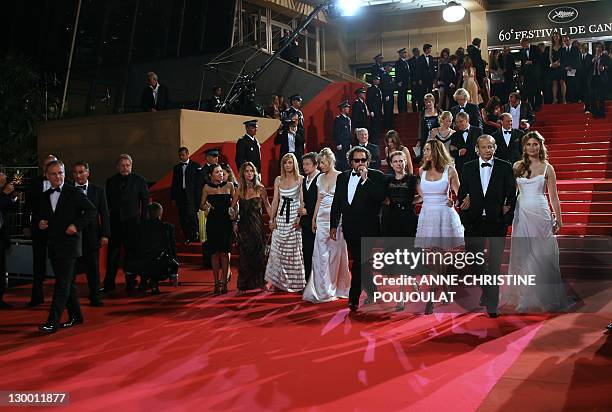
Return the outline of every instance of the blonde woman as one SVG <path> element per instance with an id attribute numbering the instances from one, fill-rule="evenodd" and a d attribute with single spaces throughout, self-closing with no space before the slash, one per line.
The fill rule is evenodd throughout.
<path id="1" fill-rule="evenodd" d="M 312 274 L 304 291 L 303 299 L 315 303 L 332 301 L 341 298 L 348 298 L 350 283 L 347 246 L 344 240 L 341 225 L 337 229 L 336 240 L 330 239 L 330 216 L 332 203 L 335 193 L 337 176 L 341 173 L 335 169 L 335 157 L 331 149 L 325 148 L 317 155 L 317 160 L 321 174 L 317 177 L 318 198 L 315 208 L 312 225 L 312 230 L 316 234 L 312 262 Z"/>
<path id="2" fill-rule="evenodd" d="M 299 173 L 297 159 L 293 153 L 286 153 L 281 160 L 281 175 L 274 180 L 274 195 L 270 215 L 270 228 L 272 232 L 272 238 L 269 256 L 264 279 L 268 282 L 267 289 L 275 291 L 300 292 L 306 286 L 300 224 L 300 215 L 304 214 L 302 187 L 302 177 Z"/>
<path id="3" fill-rule="evenodd" d="M 450 153 L 451 138 L 453 133 L 456 132 L 451 127 L 453 120 L 453 114 L 449 111 L 445 111 L 440 114 L 439 119 L 439 127 L 434 127 L 431 131 L 428 139 L 434 139 L 439 141 L 445 146 L 446 150 Z"/>
<path id="4" fill-rule="evenodd" d="M 559 266 L 559 251 L 556 236 L 563 226 L 561 209 L 557 190 L 555 169 L 548 162 L 548 157 L 544 139 L 538 131 L 532 131 L 523 136 L 523 158 L 514 164 L 514 173 L 519 192 L 512 224 L 512 237 L 509 268 L 509 275 L 535 275 L 536 286 L 520 287 L 509 293 L 514 298 L 516 298 L 517 312 L 536 311 L 562 311 L 572 304 L 572 299 L 566 294 Z M 550 214 L 551 205 L 555 215 Z"/>

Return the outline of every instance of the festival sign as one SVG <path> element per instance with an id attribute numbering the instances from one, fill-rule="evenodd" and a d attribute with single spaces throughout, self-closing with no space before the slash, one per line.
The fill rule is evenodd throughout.
<path id="1" fill-rule="evenodd" d="M 488 31 L 487 36 L 488 47 L 513 46 L 520 44 L 521 38 L 526 37 L 533 43 L 549 41 L 552 33 L 557 30 L 561 35 L 568 35 L 573 39 L 586 39 L 612 37 L 612 1 L 593 1 L 510 10 L 494 11 L 486 13 Z"/>

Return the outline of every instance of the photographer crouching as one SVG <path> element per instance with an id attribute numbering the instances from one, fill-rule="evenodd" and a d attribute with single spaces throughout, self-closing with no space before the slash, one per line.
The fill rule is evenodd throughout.
<path id="1" fill-rule="evenodd" d="M 178 263 L 176 259 L 175 228 L 171 223 L 162 221 L 163 207 L 158 203 L 150 203 L 147 208 L 149 218 L 139 225 L 138 232 L 137 254 L 130 264 L 130 272 L 141 274 L 141 280 L 140 289 L 144 291 L 151 290 L 151 295 L 159 295 L 158 282 L 170 278 L 173 285 L 178 286 Z"/>

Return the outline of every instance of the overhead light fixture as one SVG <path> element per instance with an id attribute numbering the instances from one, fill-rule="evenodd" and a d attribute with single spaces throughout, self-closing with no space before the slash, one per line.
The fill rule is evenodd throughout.
<path id="1" fill-rule="evenodd" d="M 447 5 L 442 14 L 445 21 L 450 23 L 457 22 L 463 19 L 465 15 L 465 10 L 463 6 L 454 1 L 450 1 Z"/>
<path id="2" fill-rule="evenodd" d="M 342 16 L 354 16 L 357 12 L 363 5 L 363 0 L 339 0 L 337 4 L 340 10 Z"/>

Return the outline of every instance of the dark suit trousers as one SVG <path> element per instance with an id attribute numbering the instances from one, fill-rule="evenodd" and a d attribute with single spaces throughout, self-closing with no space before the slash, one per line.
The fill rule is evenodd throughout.
<path id="1" fill-rule="evenodd" d="M 335 152 L 336 161 L 337 161 L 336 165 L 337 170 L 342 171 L 348 170 L 350 168 L 347 157 L 346 156 L 348 151 L 348 149 L 344 149 L 344 148 L 340 150 L 336 149 Z"/>
<path id="2" fill-rule="evenodd" d="M 46 235 L 33 232 L 32 240 L 33 260 L 33 281 L 31 299 L 34 302 L 44 300 L 44 294 L 43 285 L 46 275 L 47 245 L 47 239 Z"/>
<path id="3" fill-rule="evenodd" d="M 408 111 L 407 97 L 408 91 L 408 85 L 403 83 L 402 87 L 398 87 L 398 111 L 399 113 L 403 113 Z"/>
<path id="4" fill-rule="evenodd" d="M 312 231 L 311 227 L 309 226 L 307 227 L 302 227 L 302 241 L 304 261 L 305 272 L 306 278 L 307 283 L 311 275 L 312 265 L 312 261 L 314 250 L 315 235 Z"/>
<path id="5" fill-rule="evenodd" d="M 100 300 L 100 296 L 99 292 L 100 286 L 99 255 L 99 249 L 86 253 L 81 257 L 81 261 L 83 264 L 87 278 L 88 285 L 89 289 L 89 297 L 90 301 L 95 301 Z M 77 266 L 75 266 L 75 274 L 76 276 Z"/>
<path id="6" fill-rule="evenodd" d="M 176 202 L 179 212 L 179 218 L 182 231 L 186 240 L 193 240 L 199 238 L 199 231 L 197 215 L 197 211 L 195 208 L 193 199 L 189 198 L 184 191 L 182 191 L 180 197 Z"/>
<path id="7" fill-rule="evenodd" d="M 394 95 L 389 96 L 389 101 L 384 101 L 384 125 L 385 129 L 393 129 L 394 111 Z M 372 136 L 374 144 L 379 144 L 379 135 L 374 135 Z"/>
<path id="8" fill-rule="evenodd" d="M 69 317 L 82 317 L 75 280 L 75 270 L 76 258 L 52 258 L 51 262 L 55 275 L 55 284 L 53 298 L 48 318 L 48 322 L 56 325 L 61 321 L 61 317 L 65 309 L 67 309 Z"/>
<path id="9" fill-rule="evenodd" d="M 107 265 L 104 283 L 104 287 L 111 289 L 115 287 L 115 281 L 118 268 L 121 248 L 123 247 L 125 252 L 125 257 L 124 261 L 129 261 L 134 254 L 134 251 L 137 245 L 134 245 L 136 233 L 138 226 L 135 220 L 121 222 L 111 222 L 111 230 L 112 236 L 109 240 L 107 258 Z"/>
<path id="10" fill-rule="evenodd" d="M 601 76 L 592 76 L 591 101 L 591 111 L 594 116 L 602 117 L 605 116 L 605 101 L 607 93 L 607 82 L 602 81 Z"/>
<path id="11" fill-rule="evenodd" d="M 378 143 L 379 136 L 381 128 L 382 117 L 382 113 L 374 113 L 376 114 L 372 117 L 371 117 L 369 133 L 369 137 L 372 142 L 376 142 Z"/>
<path id="12" fill-rule="evenodd" d="M 0 300 L 2 302 L 6 287 L 6 263 L 5 244 L 6 240 L 5 240 L 0 232 Z"/>
<path id="13" fill-rule="evenodd" d="M 416 113 L 417 112 L 422 111 L 422 107 L 420 107 L 420 101 L 421 101 L 419 97 L 420 93 L 420 86 L 417 84 L 413 84 L 411 88 L 411 99 L 412 111 Z"/>
<path id="14" fill-rule="evenodd" d="M 362 262 L 361 249 L 361 238 L 345 238 L 348 250 L 352 259 L 351 270 L 351 287 L 349 293 L 349 304 L 358 305 L 362 290 L 365 290 L 368 296 L 373 296 L 373 294 L 376 290 L 371 271 L 371 266 L 369 261 Z"/>
<path id="15" fill-rule="evenodd" d="M 488 254 L 486 258 L 488 271 L 483 271 L 484 267 L 478 267 L 478 274 L 484 274 L 497 275 L 501 274 L 501 267 L 507 229 L 506 224 L 487 223 L 484 219 L 474 224 L 465 224 L 465 231 L 466 249 L 474 253 L 483 252 L 485 248 L 485 245 L 488 241 Z M 482 298 L 488 312 L 497 312 L 499 301 L 499 286 L 482 286 L 483 293 Z"/>

